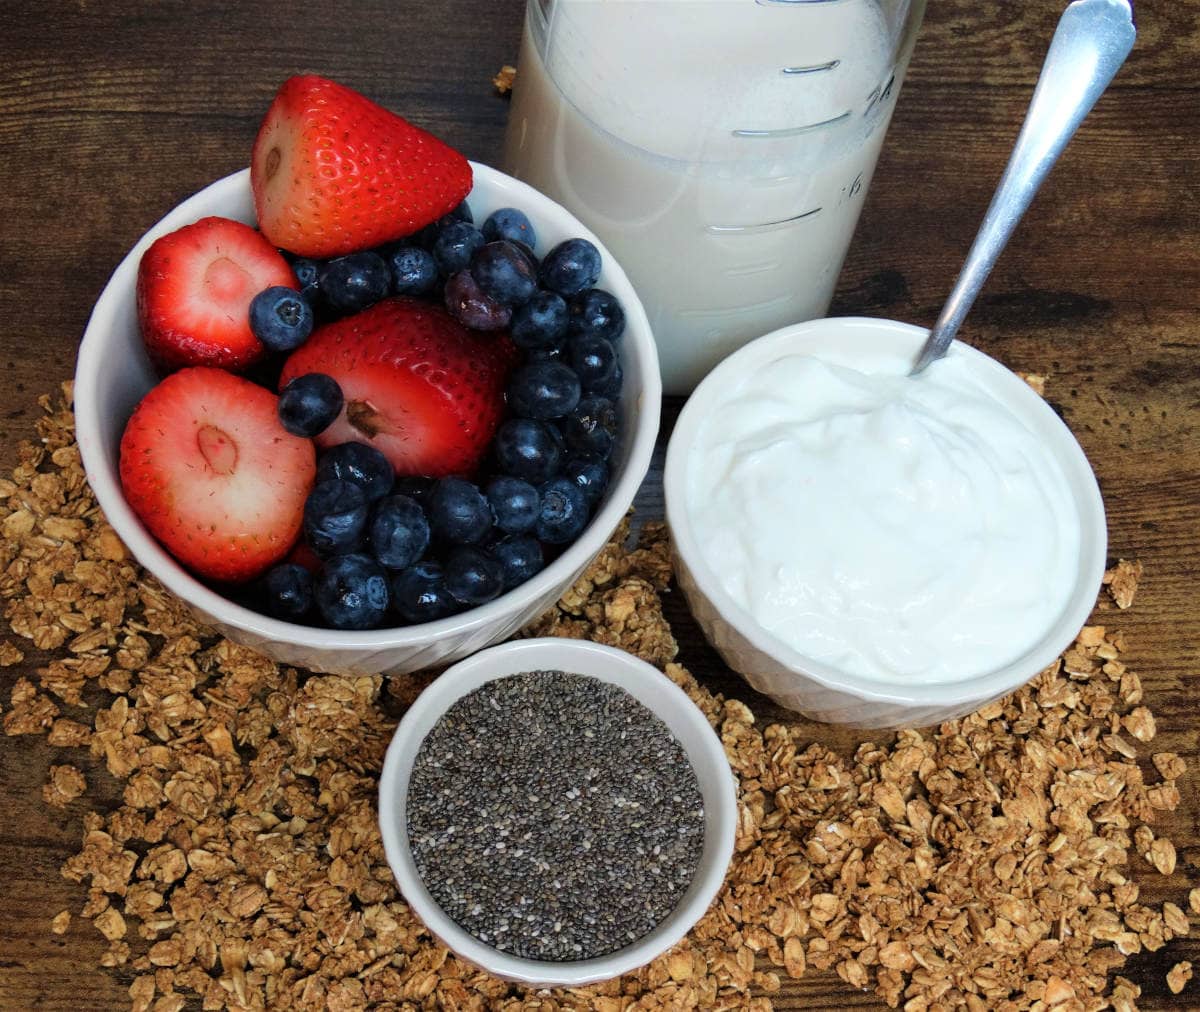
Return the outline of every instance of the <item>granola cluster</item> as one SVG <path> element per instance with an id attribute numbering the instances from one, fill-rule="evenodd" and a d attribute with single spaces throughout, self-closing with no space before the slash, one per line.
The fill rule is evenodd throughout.
<path id="1" fill-rule="evenodd" d="M 677 646 L 660 604 L 671 570 L 664 527 L 648 523 L 631 549 L 624 525 L 585 575 L 526 633 L 590 638 L 623 647 L 658 665 L 696 702 L 720 734 L 740 785 L 737 848 L 723 893 L 683 943 L 635 974 L 589 988 L 528 992 L 457 961 L 424 930 L 395 889 L 376 825 L 376 779 L 398 715 L 432 676 L 384 679 L 319 675 L 283 667 L 211 633 L 134 564 L 97 509 L 78 460 L 68 393 L 65 403 L 46 407 L 41 446 L 23 446 L 12 480 L 0 480 L 0 598 L 13 633 L 57 654 L 33 679 L 16 678 L 0 720 L 7 735 L 42 734 L 63 749 L 85 749 L 125 786 L 120 807 L 85 815 L 83 840 L 62 873 L 88 890 L 81 911 L 109 943 L 103 962 L 135 973 L 129 996 L 134 1012 L 180 1010 L 194 994 L 204 1009 L 595 1009 L 767 1009 L 786 978 L 823 970 L 904 1010 L 1135 1010 L 1139 987 L 1116 973 L 1131 953 L 1163 947 L 1200 915 L 1200 888 L 1179 905 L 1141 902 L 1140 874 L 1178 875 L 1175 847 L 1152 829 L 1157 814 L 1177 807 L 1184 759 L 1152 748 L 1156 729 L 1138 677 L 1121 662 L 1122 635 L 1107 625 L 1088 626 L 1062 658 L 1021 690 L 959 721 L 862 744 L 851 757 L 810 742 L 799 725 L 759 724 L 745 703 L 712 694 L 674 661 Z M 65 761 L 52 768 L 44 800 L 62 806 L 86 793 L 84 772 Z M 1109 609 L 1130 605 L 1141 567 L 1124 561 L 1106 576 Z M 1187 988 L 1192 965 L 1180 961 L 1166 977 L 1173 994 Z M 0 667 L 24 660 L 17 643 L 0 641 Z M 68 931 L 72 913 L 47 914 L 48 931 Z"/>

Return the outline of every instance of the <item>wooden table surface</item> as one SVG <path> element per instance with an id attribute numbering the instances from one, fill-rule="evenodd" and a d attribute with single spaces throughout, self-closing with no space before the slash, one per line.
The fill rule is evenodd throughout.
<path id="1" fill-rule="evenodd" d="M 145 229 L 186 195 L 245 164 L 257 124 L 279 83 L 291 73 L 310 71 L 336 77 L 435 132 L 476 160 L 497 163 L 508 106 L 489 83 L 497 68 L 516 59 L 520 17 L 518 1 L 451 0 L 429 5 L 397 0 L 328 4 L 91 0 L 10 3 L 0 9 L 0 463 L 11 468 L 18 441 L 33 435 L 37 396 L 69 376 L 90 308 L 114 266 Z M 1200 38 L 1194 31 L 1195 4 L 1161 2 L 1140 11 L 1140 40 L 1127 65 L 1068 150 L 1009 247 L 965 327 L 965 338 L 1016 369 L 1049 373 L 1048 392 L 1094 463 L 1108 507 L 1111 555 L 1142 560 L 1146 572 L 1138 602 L 1119 618 L 1128 635 L 1127 659 L 1145 680 L 1147 701 L 1159 717 L 1159 745 L 1191 760 L 1181 808 L 1161 826 L 1180 846 L 1180 872 L 1157 890 L 1175 897 L 1200 878 L 1200 745 L 1196 721 L 1200 635 L 1200 269 Z M 835 311 L 931 323 L 977 227 L 1023 114 L 1062 1 L 997 4 L 936 0 L 931 7 L 841 284 Z M 48 933 L 49 917 L 82 904 L 83 890 L 59 877 L 59 865 L 77 846 L 83 809 L 117 798 L 112 781 L 90 776 L 92 794 L 64 811 L 46 808 L 39 793 L 55 753 L 38 738 L 0 738 L 0 777 L 8 802 L 0 828 L 0 1010 L 126 1008 L 128 976 L 96 969 L 103 939 L 80 917 L 62 938 Z M 1178 958 L 1200 963 L 1200 948 L 1192 938 L 1131 961 L 1126 973 L 1143 984 L 1145 1009 L 1200 1007 L 1200 998 L 1169 995 L 1162 974 Z M 827 975 L 813 975 L 775 997 L 778 1009 L 881 1008 Z M 676 595 L 670 604 L 686 662 L 716 685 L 737 688 L 702 642 Z M 659 457 L 640 502 L 648 513 L 660 509 Z M 23 665 L 0 673 L 0 700 L 16 675 L 46 661 L 32 649 Z M 856 738 L 813 726 L 812 734 L 847 746 Z M 665 430 L 679 405 L 668 405 Z"/>

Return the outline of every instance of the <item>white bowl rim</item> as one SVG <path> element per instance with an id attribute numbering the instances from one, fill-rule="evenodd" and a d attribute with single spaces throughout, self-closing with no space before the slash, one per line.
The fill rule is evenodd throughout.
<path id="1" fill-rule="evenodd" d="M 402 717 L 386 752 L 379 784 L 378 814 L 385 855 L 402 894 L 415 913 L 439 939 L 469 962 L 497 975 L 533 986 L 581 986 L 617 977 L 645 965 L 677 943 L 702 918 L 724 884 L 735 843 L 738 805 L 736 782 L 719 736 L 694 702 L 660 670 L 626 651 L 587 640 L 546 637 L 510 641 L 482 650 L 448 668 L 418 696 Z M 397 781 L 406 770 L 399 755 L 418 733 L 415 729 L 435 723 L 454 702 L 480 685 L 518 671 L 557 669 L 608 680 L 594 668 L 597 657 L 628 672 L 632 685 L 652 678 L 672 703 L 672 719 L 682 719 L 694 733 L 706 757 L 728 773 L 725 783 L 712 785 L 719 800 L 715 810 L 706 804 L 705 823 L 713 828 L 718 863 L 699 867 L 683 903 L 647 935 L 628 946 L 606 956 L 571 962 L 540 961 L 507 954 L 483 943 L 456 924 L 437 904 L 418 874 L 400 826 L 403 804 Z M 663 713 L 633 693 L 644 705 L 662 719 Z M 548 664 L 537 659 L 549 655 L 558 658 Z M 563 662 L 564 654 L 578 659 Z"/>
<path id="2" fill-rule="evenodd" d="M 117 474 L 106 469 L 98 442 L 100 404 L 80 377 L 96 370 L 97 360 L 105 354 L 105 337 L 116 303 L 133 289 L 141 254 L 157 237 L 198 219 L 197 206 L 249 193 L 249 168 L 240 169 L 206 186 L 179 203 L 140 239 L 115 269 L 93 309 L 78 351 L 75 390 L 76 435 L 85 471 L 105 517 L 141 563 L 174 594 L 227 625 L 256 636 L 316 650 L 367 650 L 412 648 L 449 635 L 459 636 L 503 620 L 572 576 L 580 561 L 597 553 L 624 516 L 649 467 L 658 432 L 662 390 L 656 351 L 645 311 L 621 265 L 597 237 L 565 209 L 534 188 L 487 165 L 471 161 L 474 178 L 506 191 L 527 211 L 534 205 L 547 205 L 572 219 L 572 232 L 593 242 L 601 252 L 606 283 L 626 309 L 627 326 L 622 353 L 637 356 L 643 379 L 637 406 L 638 424 L 625 436 L 631 440 L 628 463 L 608 492 L 606 501 L 576 541 L 534 577 L 490 602 L 434 622 L 361 631 L 338 630 L 286 622 L 248 609 L 217 593 L 181 566 L 145 529 L 124 498 Z M 628 341 L 629 330 L 637 328 L 652 338 L 644 343 Z"/>
<path id="3" fill-rule="evenodd" d="M 1104 506 L 1095 473 L 1069 427 L 1027 383 L 993 357 L 957 339 L 947 354 L 967 357 L 972 368 L 1011 386 L 1011 392 L 1034 417 L 1057 428 L 1066 437 L 1064 467 L 1077 475 L 1084 499 L 1078 503 L 1084 535 L 1091 531 L 1098 537 L 1098 548 L 1086 569 L 1081 565 L 1079 585 L 1093 587 L 1091 594 L 1076 594 L 1056 621 L 1031 648 L 1000 668 L 967 678 L 941 683 L 891 683 L 850 673 L 809 657 L 767 631 L 728 594 L 701 554 L 686 514 L 686 451 L 714 398 L 742 378 L 742 367 L 785 350 L 796 340 L 816 331 L 835 329 L 849 334 L 864 329 L 921 343 L 929 329 L 897 321 L 865 317 L 838 317 L 813 320 L 787 326 L 749 342 L 710 372 L 692 394 L 677 419 L 669 441 L 663 475 L 665 510 L 674 549 L 696 577 L 701 592 L 713 602 L 723 619 L 757 650 L 829 689 L 874 702 L 948 710 L 956 706 L 996 698 L 1019 687 L 1054 662 L 1082 628 L 1094 608 L 1106 563 L 1107 533 Z"/>

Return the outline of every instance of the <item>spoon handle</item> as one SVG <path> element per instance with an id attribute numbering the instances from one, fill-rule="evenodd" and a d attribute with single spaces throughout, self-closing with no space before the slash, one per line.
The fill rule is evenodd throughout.
<path id="1" fill-rule="evenodd" d="M 1118 70 L 1133 46 L 1135 34 L 1130 0 L 1077 0 L 1069 5 L 1060 20 L 1048 52 L 1023 125 L 999 185 L 958 278 L 912 370 L 913 376 L 944 355 L 1003 249 L 1042 182 L 1077 128 Z"/>

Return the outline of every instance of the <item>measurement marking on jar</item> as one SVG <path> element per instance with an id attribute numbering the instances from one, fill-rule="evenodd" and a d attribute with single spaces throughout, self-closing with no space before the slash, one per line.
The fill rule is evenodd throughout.
<path id="1" fill-rule="evenodd" d="M 747 277 L 759 274 L 766 273 L 780 269 L 781 263 L 777 260 L 748 264 L 728 268 L 724 273 L 729 277 Z"/>
<path id="2" fill-rule="evenodd" d="M 824 121 L 797 127 L 772 129 L 756 130 L 739 129 L 732 131 L 733 136 L 749 138 L 782 138 L 796 136 L 832 126 L 851 117 L 851 112 L 847 111 L 840 115 Z"/>
<path id="3" fill-rule="evenodd" d="M 891 96 L 895 80 L 894 71 L 892 75 L 889 79 L 881 88 L 876 88 L 868 97 L 868 101 L 864 114 L 869 113 L 877 103 L 885 101 Z"/>
<path id="4" fill-rule="evenodd" d="M 795 302 L 798 298 L 795 293 L 789 292 L 772 298 L 752 303 L 740 303 L 730 306 L 703 308 L 688 308 L 677 311 L 675 315 L 681 319 L 736 319 L 747 312 L 754 311 L 769 311 Z"/>
<path id="5" fill-rule="evenodd" d="M 818 207 L 797 215 L 776 221 L 747 225 L 709 225 L 705 227 L 709 233 L 720 235 L 755 233 L 760 233 L 767 230 L 781 228 L 801 220 L 813 217 L 821 211 L 823 207 Z"/>
<path id="6" fill-rule="evenodd" d="M 807 66 L 791 66 L 781 68 L 781 73 L 788 75 L 804 75 L 822 72 L 830 71 L 838 67 L 841 62 L 838 58 L 825 63 Z"/>

